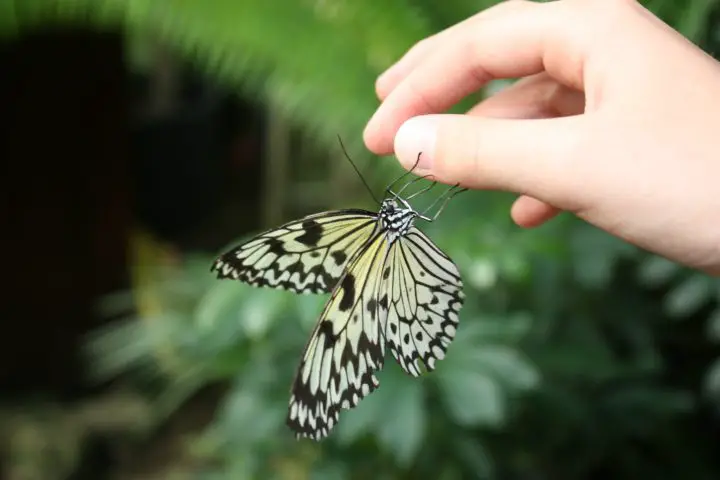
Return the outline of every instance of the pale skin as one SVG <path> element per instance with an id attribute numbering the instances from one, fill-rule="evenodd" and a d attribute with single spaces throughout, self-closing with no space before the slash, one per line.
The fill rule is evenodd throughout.
<path id="1" fill-rule="evenodd" d="M 565 210 L 635 245 L 713 275 L 720 275 L 720 64 L 633 0 L 560 0 L 546 4 L 511 0 L 486 10 L 415 45 L 377 80 L 376 89 L 382 103 L 366 127 L 364 138 L 369 149 L 382 156 L 394 152 L 403 166 L 411 168 L 422 151 L 417 175 L 432 174 L 441 182 L 477 189 L 505 190 L 520 194 L 510 213 L 519 226 L 536 227 Z M 518 82 L 476 105 L 465 115 L 442 114 L 462 98 L 498 78 L 522 78 Z"/>

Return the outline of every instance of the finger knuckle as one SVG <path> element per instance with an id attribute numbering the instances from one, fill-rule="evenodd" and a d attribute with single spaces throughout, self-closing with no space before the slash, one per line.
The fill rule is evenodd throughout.
<path id="1" fill-rule="evenodd" d="M 424 38 L 418 41 L 408 50 L 407 55 L 415 55 L 421 53 L 430 49 L 431 47 L 431 43 L 433 36 L 428 38 Z"/>

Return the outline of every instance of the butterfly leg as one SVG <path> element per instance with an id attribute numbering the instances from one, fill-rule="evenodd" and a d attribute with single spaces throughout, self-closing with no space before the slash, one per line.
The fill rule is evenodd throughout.
<path id="1" fill-rule="evenodd" d="M 455 184 L 449 188 L 438 197 L 427 207 L 420 214 L 420 218 L 422 218 L 429 221 L 428 217 L 425 216 L 427 213 L 429 211 L 436 206 L 439 202 L 443 200 L 452 192 L 457 188 L 459 184 Z"/>
<path id="2" fill-rule="evenodd" d="M 434 179 L 434 176 L 432 174 L 428 174 L 421 177 L 418 177 L 406 183 L 397 193 L 390 191 L 390 192 L 395 198 L 399 198 L 403 191 L 405 191 L 407 187 L 421 180 L 432 178 Z M 423 189 L 409 196 L 404 200 L 409 200 L 414 197 L 429 190 L 433 187 L 436 182 L 434 181 L 430 186 Z"/>
<path id="3" fill-rule="evenodd" d="M 431 222 L 437 219 L 452 198 L 458 194 L 464 192 L 468 190 L 467 188 L 462 188 L 458 189 L 459 183 L 452 186 L 448 189 L 420 214 L 418 217 L 426 221 Z M 439 201 L 443 201 L 435 214 L 431 217 L 426 216 L 427 212 L 429 212 Z"/>
<path id="4" fill-rule="evenodd" d="M 429 191 L 437 185 L 437 181 L 433 181 L 430 185 L 412 194 L 405 199 L 409 200 L 415 197 L 423 194 Z M 431 174 L 420 178 L 428 178 L 432 177 L 434 178 Z"/>

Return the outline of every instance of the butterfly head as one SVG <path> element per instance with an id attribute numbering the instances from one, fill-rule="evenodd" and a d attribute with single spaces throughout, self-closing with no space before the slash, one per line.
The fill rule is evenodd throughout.
<path id="1" fill-rule="evenodd" d="M 379 218 L 383 226 L 390 234 L 391 241 L 398 237 L 407 234 L 414 223 L 419 214 L 403 199 L 399 199 L 401 203 L 395 198 L 387 198 L 382 202 L 379 214 Z"/>

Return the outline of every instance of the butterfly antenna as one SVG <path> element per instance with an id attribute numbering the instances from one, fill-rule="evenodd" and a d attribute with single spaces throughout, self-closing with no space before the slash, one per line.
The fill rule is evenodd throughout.
<path id="1" fill-rule="evenodd" d="M 466 191 L 469 189 L 465 188 L 457 189 L 459 187 L 459 183 L 452 186 L 448 189 L 441 195 L 429 206 L 418 217 L 430 222 L 431 222 L 437 219 L 442 212 L 448 204 L 450 200 L 458 194 Z M 424 215 L 435 206 L 442 199 L 442 204 L 435 214 L 431 218 Z"/>
<path id="2" fill-rule="evenodd" d="M 355 171 L 370 194 L 372 198 L 377 202 L 375 203 L 381 204 L 381 202 L 376 196 L 370 187 L 366 180 L 349 155 L 339 135 L 338 134 L 338 139 L 342 150 L 345 156 L 352 166 Z"/>
<path id="3" fill-rule="evenodd" d="M 412 168 L 404 173 L 389 185 L 388 186 L 385 190 L 386 194 L 391 193 L 389 194 L 393 193 L 391 190 L 399 181 L 405 178 L 409 175 L 415 170 L 419 163 L 420 159 L 422 153 L 420 151 L 417 158 L 415 163 Z"/>

